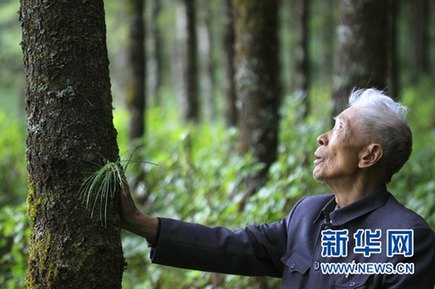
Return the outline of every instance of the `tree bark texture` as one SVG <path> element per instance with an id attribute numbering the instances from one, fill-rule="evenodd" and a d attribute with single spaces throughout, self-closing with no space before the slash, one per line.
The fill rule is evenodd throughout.
<path id="1" fill-rule="evenodd" d="M 227 127 L 233 127 L 237 126 L 236 90 L 235 77 L 235 54 L 234 46 L 235 40 L 235 35 L 234 20 L 232 0 L 224 0 L 224 10 L 223 33 L 223 61 L 225 72 L 225 120 Z"/>
<path id="2" fill-rule="evenodd" d="M 112 122 L 112 108 L 108 65 L 103 1 L 55 1 L 21 0 L 20 19 L 22 27 L 22 42 L 26 79 L 27 150 L 26 150 L 29 187 L 27 200 L 31 234 L 26 283 L 27 289 L 120 288 L 124 263 L 120 239 L 117 197 L 108 206 L 107 227 L 103 226 L 99 218 L 90 218 L 90 214 L 79 201 L 77 194 L 85 178 L 106 162 L 118 160 L 117 134 Z"/>
<path id="3" fill-rule="evenodd" d="M 388 32 L 387 13 L 388 1 L 369 0 L 363 1 L 341 0 L 339 7 L 339 23 L 337 31 L 337 43 L 335 61 L 335 68 L 333 86 L 333 98 L 334 102 L 333 115 L 339 114 L 345 107 L 347 103 L 348 97 L 353 88 L 375 87 L 379 89 L 385 89 L 386 85 L 387 71 L 387 46 Z"/>
<path id="4" fill-rule="evenodd" d="M 270 165 L 276 160 L 277 150 L 279 119 L 280 93 L 280 83 L 278 53 L 278 1 L 248 0 L 234 0 L 235 16 L 236 46 L 235 50 L 236 62 L 236 83 L 238 99 L 238 125 L 240 132 L 240 153 L 251 152 L 257 161 L 265 164 L 265 168 L 259 179 L 264 178 L 265 173 Z"/>
<path id="5" fill-rule="evenodd" d="M 183 63 L 183 89 L 181 105 L 182 113 L 182 118 L 187 121 L 199 121 L 200 111 L 199 105 L 198 86 L 198 49 L 197 45 L 196 22 L 195 0 L 182 0 L 183 5 L 182 6 L 185 11 L 185 23 L 184 27 L 182 51 Z"/>
<path id="6" fill-rule="evenodd" d="M 126 100 L 129 113 L 129 136 L 131 143 L 144 136 L 145 128 L 146 86 L 146 70 L 145 41 L 145 35 L 143 11 L 144 9 L 144 0 L 129 0 L 126 4 L 128 10 L 127 13 L 129 21 L 129 26 L 128 48 L 127 46 L 129 76 L 127 80 L 127 87 Z"/>

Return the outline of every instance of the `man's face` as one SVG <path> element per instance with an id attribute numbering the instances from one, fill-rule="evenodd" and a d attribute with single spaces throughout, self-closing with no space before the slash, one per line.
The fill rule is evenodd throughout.
<path id="1" fill-rule="evenodd" d="M 320 146 L 316 149 L 313 173 L 314 178 L 326 182 L 342 182 L 352 181 L 358 172 L 359 154 L 362 149 L 369 141 L 364 135 L 362 131 L 362 123 L 360 119 L 357 115 L 358 108 L 348 108 L 335 118 L 335 124 L 333 129 L 319 136 L 317 140 Z"/>

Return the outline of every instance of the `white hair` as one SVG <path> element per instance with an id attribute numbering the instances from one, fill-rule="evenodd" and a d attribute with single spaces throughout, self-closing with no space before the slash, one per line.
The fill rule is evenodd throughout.
<path id="1" fill-rule="evenodd" d="M 408 108 L 400 103 L 395 101 L 381 91 L 376 89 L 371 88 L 369 89 L 361 89 L 352 91 L 349 100 L 349 107 L 355 107 L 359 109 L 359 115 L 363 121 L 365 133 L 382 146 L 384 154 L 379 163 L 385 171 L 388 183 L 391 179 L 392 175 L 399 171 L 407 160 L 408 160 L 412 150 L 412 134 L 406 120 Z"/>

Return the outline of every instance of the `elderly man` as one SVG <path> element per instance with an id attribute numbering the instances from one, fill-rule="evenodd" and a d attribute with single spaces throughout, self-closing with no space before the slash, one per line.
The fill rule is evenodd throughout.
<path id="1" fill-rule="evenodd" d="M 349 107 L 336 117 L 333 129 L 321 135 L 317 139 L 319 146 L 315 153 L 313 176 L 327 185 L 334 194 L 307 196 L 298 202 L 288 216 L 276 222 L 232 231 L 222 227 L 209 227 L 170 219 L 147 216 L 138 211 L 128 191 L 121 195 L 121 214 L 123 228 L 146 238 L 151 245 L 151 258 L 154 263 L 198 270 L 253 276 L 270 276 L 282 278 L 282 288 L 382 288 L 399 289 L 422 288 L 433 289 L 435 280 L 435 235 L 424 220 L 415 213 L 401 205 L 386 189 L 386 184 L 390 182 L 392 175 L 399 171 L 411 154 L 412 136 L 405 119 L 406 108 L 374 88 L 353 92 L 349 101 Z"/>

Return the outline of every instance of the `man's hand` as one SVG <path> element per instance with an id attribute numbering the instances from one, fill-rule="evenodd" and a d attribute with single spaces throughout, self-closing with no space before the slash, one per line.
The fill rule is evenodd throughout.
<path id="1" fill-rule="evenodd" d="M 127 181 L 125 181 L 123 186 L 123 190 L 120 194 L 120 211 L 121 227 L 126 230 L 143 237 L 151 244 L 155 239 L 157 234 L 158 228 L 158 219 L 154 217 L 143 215 L 137 208 L 131 195 L 129 187 Z"/>

